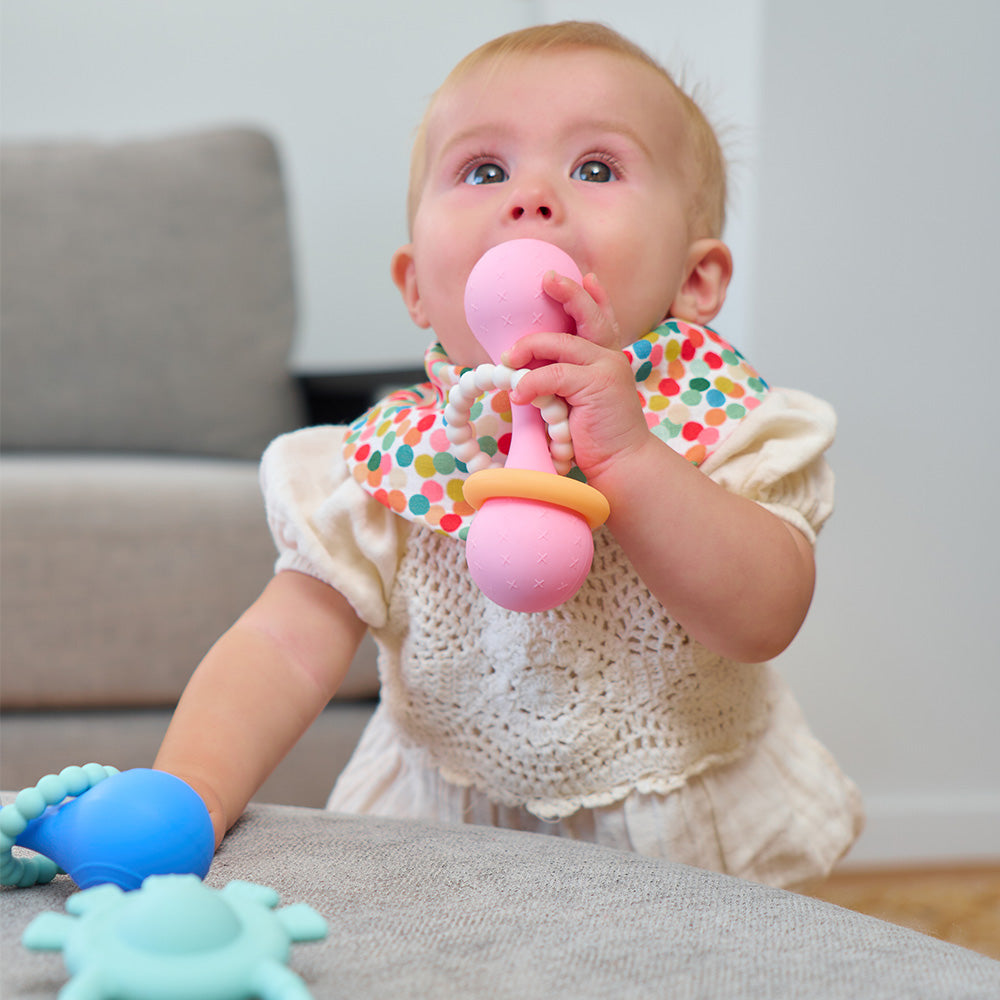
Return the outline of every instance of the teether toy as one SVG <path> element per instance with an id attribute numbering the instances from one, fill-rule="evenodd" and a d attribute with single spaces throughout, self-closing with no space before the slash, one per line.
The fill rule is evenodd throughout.
<path id="1" fill-rule="evenodd" d="M 91 763 L 45 776 L 34 787 L 21 790 L 14 802 L 0 809 L 0 880 L 3 884 L 24 887 L 47 882 L 63 870 L 83 889 L 109 882 L 123 889 L 136 889 L 148 875 L 183 873 L 205 877 L 214 853 L 214 834 L 208 811 L 199 795 L 182 780 L 166 772 L 142 769 L 124 771 Z M 41 856 L 29 858 L 12 857 L 14 844 L 37 852 Z"/>
<path id="2" fill-rule="evenodd" d="M 464 484 L 464 499 L 477 510 L 467 537 L 467 560 L 473 580 L 492 601 L 513 611 L 540 611 L 555 607 L 574 595 L 586 577 L 593 558 L 592 531 L 608 517 L 607 500 L 594 488 L 558 473 L 571 469 L 572 451 L 565 403 L 549 395 L 530 405 L 512 404 L 511 446 L 504 468 L 488 468 L 491 460 L 480 452 L 469 419 L 473 399 L 489 388 L 511 389 L 526 370 L 515 372 L 499 364 L 502 354 L 527 332 L 575 332 L 575 325 L 560 304 L 542 292 L 542 279 L 550 269 L 579 281 L 583 279 L 574 261 L 559 248 L 540 240 L 517 239 L 494 246 L 475 265 L 466 284 L 465 311 L 470 328 L 493 362 L 463 374 L 450 396 L 445 416 L 456 455 L 472 472 Z M 545 429 L 550 427 L 551 446 Z"/>
<path id="3" fill-rule="evenodd" d="M 59 996 L 79 1000 L 233 1000 L 307 1000 L 311 996 L 301 979 L 286 967 L 291 943 L 322 940 L 328 931 L 324 919 L 305 903 L 277 909 L 279 897 L 275 890 L 248 882 L 232 881 L 220 891 L 204 886 L 194 874 L 149 876 L 136 891 L 125 893 L 115 885 L 104 885 L 74 894 L 65 902 L 68 915 L 52 912 L 42 913 L 25 929 L 23 944 L 33 950 L 61 950 L 68 970 L 74 975 Z"/>

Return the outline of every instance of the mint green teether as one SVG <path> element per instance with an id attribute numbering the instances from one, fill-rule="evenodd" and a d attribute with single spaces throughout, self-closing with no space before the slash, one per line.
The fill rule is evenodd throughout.
<path id="1" fill-rule="evenodd" d="M 276 909 L 280 898 L 275 890 L 248 882 L 232 881 L 222 890 L 209 889 L 194 875 L 152 875 L 131 893 L 109 883 L 74 894 L 65 902 L 68 915 L 51 912 L 41 914 L 25 929 L 23 944 L 33 950 L 62 950 L 66 967 L 74 975 L 60 993 L 60 1000 L 245 1000 L 308 1000 L 311 996 L 301 979 L 286 967 L 291 943 L 320 940 L 327 934 L 326 922 L 306 903 Z"/>

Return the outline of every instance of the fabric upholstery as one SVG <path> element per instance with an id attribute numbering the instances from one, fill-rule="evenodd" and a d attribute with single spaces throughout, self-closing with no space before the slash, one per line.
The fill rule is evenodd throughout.
<path id="1" fill-rule="evenodd" d="M 266 136 L 243 128 L 124 142 L 4 143 L 0 168 L 0 211 L 3 217 L 0 312 L 3 338 L 2 441 L 4 449 L 149 451 L 256 459 L 270 438 L 297 425 L 298 403 L 286 364 L 296 320 L 291 255 L 281 174 L 274 146 Z"/>
<path id="2" fill-rule="evenodd" d="M 346 997 L 356 1000 L 409 998 L 625 1000 L 664 997 L 678 1000 L 809 998 L 815 1000 L 897 1000 L 902 996 L 934 1000 L 994 1000 L 1000 993 L 1000 963 L 923 935 L 816 900 L 729 877 L 542 835 L 473 827 L 452 827 L 338 815 L 254 805 L 225 841 L 207 878 L 216 887 L 239 877 L 278 889 L 283 905 L 304 901 L 318 910 L 330 925 L 326 941 L 293 946 L 290 964 L 318 1000 Z M 62 910 L 73 885 L 64 878 L 47 887 L 2 892 L 3 995 L 11 1000 L 49 1000 L 67 977 L 59 954 L 26 952 L 17 943 L 24 928 L 40 910 Z"/>
<path id="3" fill-rule="evenodd" d="M 199 660 L 221 633 L 258 595 L 270 576 L 274 553 L 264 520 L 253 463 L 173 458 L 14 456 L 4 457 L 3 518 L 0 527 L 3 620 L 11 624 L 0 632 L 4 708 L 172 705 Z"/>
<path id="4" fill-rule="evenodd" d="M 6 625 L 0 632 L 3 709 L 82 708 L 173 705 L 203 654 L 260 592 L 271 577 L 275 553 L 265 520 L 254 463 L 168 457 L 34 455 L 6 455 L 3 461 L 3 516 L 0 520 L 0 616 Z M 366 643 L 339 694 L 340 698 L 373 697 L 378 691 L 373 645 Z"/>
<path id="5" fill-rule="evenodd" d="M 151 766 L 173 713 L 169 708 L 107 710 L 5 712 L 0 730 L 0 787 L 18 789 L 35 785 L 45 774 L 57 773 L 69 764 L 82 764 L 91 761 L 110 764 L 121 770 Z M 317 719 L 256 793 L 255 801 L 324 808 L 336 776 L 344 768 L 375 708 L 374 700 L 336 700 Z"/>

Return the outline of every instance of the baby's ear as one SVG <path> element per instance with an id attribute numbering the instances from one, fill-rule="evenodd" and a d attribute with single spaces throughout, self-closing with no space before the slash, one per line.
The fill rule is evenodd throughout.
<path id="1" fill-rule="evenodd" d="M 670 309 L 670 316 L 701 325 L 709 323 L 721 310 L 732 274 L 732 257 L 728 247 L 720 239 L 704 238 L 694 242 L 689 249 L 685 270 L 685 277 Z"/>
<path id="2" fill-rule="evenodd" d="M 393 256 L 391 264 L 391 273 L 393 281 L 399 290 L 405 305 L 414 323 L 421 328 L 428 328 L 430 324 L 423 308 L 417 284 L 412 244 L 406 244 L 398 249 Z"/>

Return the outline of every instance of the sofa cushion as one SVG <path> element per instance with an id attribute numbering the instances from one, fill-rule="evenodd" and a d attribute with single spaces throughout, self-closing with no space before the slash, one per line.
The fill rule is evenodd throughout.
<path id="1" fill-rule="evenodd" d="M 201 656 L 262 589 L 271 575 L 274 551 L 262 513 L 254 463 L 172 458 L 7 456 L 3 460 L 3 516 L 0 522 L 0 558 L 2 617 L 7 626 L 0 632 L 4 708 L 173 704 Z"/>
<path id="2" fill-rule="evenodd" d="M 267 136 L 250 130 L 228 129 L 151 140 L 119 142 L 6 143 L 0 165 L 0 206 L 4 230 L 0 254 L 3 359 L 0 414 L 3 448 L 160 452 L 257 458 L 270 439 L 300 423 L 299 401 L 286 367 L 295 323 L 291 257 L 281 174 L 275 148 Z"/>
<path id="3" fill-rule="evenodd" d="M 0 729 L 0 788 L 17 790 L 36 784 L 44 774 L 56 773 L 69 764 L 82 764 L 93 760 L 123 769 L 151 766 L 171 718 L 171 710 L 154 708 L 143 710 L 98 710 L 82 712 L 4 712 Z M 325 709 L 255 794 L 255 801 L 323 808 L 335 781 L 348 762 L 376 706 L 375 700 L 337 702 Z"/>
<path id="4" fill-rule="evenodd" d="M 275 552 L 263 512 L 255 463 L 162 457 L 143 460 L 121 456 L 70 457 L 56 456 L 7 456 L 2 460 L 3 516 L 0 520 L 0 601 L 3 704 L 6 709 L 173 705 L 204 652 L 259 594 L 272 575 Z M 341 692 L 341 697 L 366 697 L 378 693 L 373 647 L 364 645 Z"/>

